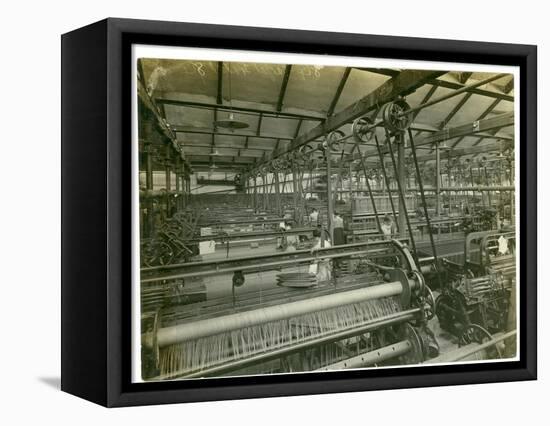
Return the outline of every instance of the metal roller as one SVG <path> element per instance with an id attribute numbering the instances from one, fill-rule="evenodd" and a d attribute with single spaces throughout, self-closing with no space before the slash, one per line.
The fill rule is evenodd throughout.
<path id="1" fill-rule="evenodd" d="M 383 362 L 403 355 L 409 352 L 413 346 L 412 343 L 407 340 L 403 340 L 391 345 L 390 345 L 350 358 L 326 366 L 315 371 L 324 371 L 348 369 L 365 367 L 377 363 Z"/>
<path id="2" fill-rule="evenodd" d="M 360 289 L 293 302 L 281 305 L 271 306 L 250 311 L 237 313 L 225 316 L 222 321 L 218 318 L 211 318 L 158 329 L 157 339 L 159 348 L 174 344 L 232 331 L 289 318 L 375 299 L 399 295 L 403 292 L 403 284 L 399 282 L 391 282 Z M 410 281 L 409 285 L 411 289 L 415 288 L 415 281 Z"/>

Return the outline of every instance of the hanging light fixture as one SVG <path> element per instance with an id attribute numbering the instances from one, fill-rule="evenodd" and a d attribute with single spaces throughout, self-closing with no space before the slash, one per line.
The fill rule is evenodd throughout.
<path id="1" fill-rule="evenodd" d="M 236 120 L 233 113 L 231 111 L 228 118 L 226 119 L 218 120 L 213 123 L 217 127 L 226 128 L 233 131 L 236 129 L 241 129 L 250 127 L 249 126 L 249 124 L 245 122 Z"/>
<path id="2" fill-rule="evenodd" d="M 447 145 L 446 141 L 441 141 L 443 142 L 439 144 L 439 149 L 442 150 L 450 150 L 451 148 Z"/>
<path id="3" fill-rule="evenodd" d="M 447 125 L 445 125 L 444 129 L 445 135 L 444 139 L 438 143 L 439 150 L 450 150 L 450 147 L 448 147 L 447 142 L 447 141 L 450 137 L 450 133 L 449 129 Z"/>
<path id="4" fill-rule="evenodd" d="M 228 129 L 232 131 L 239 129 L 248 128 L 249 124 L 245 122 L 241 121 L 235 119 L 232 110 L 232 97 L 231 72 L 231 63 L 228 63 L 229 71 L 229 118 L 214 121 L 214 126 Z"/>

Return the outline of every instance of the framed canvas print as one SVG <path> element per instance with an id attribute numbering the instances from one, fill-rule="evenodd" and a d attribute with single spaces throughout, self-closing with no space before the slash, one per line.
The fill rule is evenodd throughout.
<path id="1" fill-rule="evenodd" d="M 536 379 L 536 46 L 116 19 L 107 19 L 62 36 L 62 390 L 107 406 L 119 406 Z"/>

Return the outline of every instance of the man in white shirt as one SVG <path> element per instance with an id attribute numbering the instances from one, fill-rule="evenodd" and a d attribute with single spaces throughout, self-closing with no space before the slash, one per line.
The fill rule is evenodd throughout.
<path id="1" fill-rule="evenodd" d="M 310 221 L 310 225 L 315 226 L 318 224 L 318 219 L 319 213 L 317 209 L 315 208 L 313 208 L 313 209 L 309 216 Z"/>

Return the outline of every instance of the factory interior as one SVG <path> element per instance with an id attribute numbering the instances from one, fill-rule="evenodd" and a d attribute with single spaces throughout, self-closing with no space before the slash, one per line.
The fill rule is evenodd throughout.
<path id="1" fill-rule="evenodd" d="M 141 58 L 137 60 L 137 137 L 139 144 L 139 232 L 141 375 L 145 381 L 303 372 L 325 372 L 348 369 L 495 361 L 516 357 L 516 200 L 514 108 L 514 78 L 512 74 L 432 70 Z"/>

